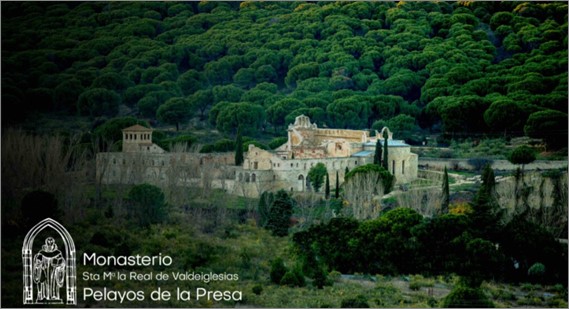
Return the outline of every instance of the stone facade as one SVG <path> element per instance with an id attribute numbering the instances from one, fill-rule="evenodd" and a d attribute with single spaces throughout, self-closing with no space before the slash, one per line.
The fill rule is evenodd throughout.
<path id="1" fill-rule="evenodd" d="M 307 176 L 310 168 L 319 163 L 324 163 L 329 173 L 331 187 L 335 186 L 337 171 L 339 178 L 339 184 L 343 183 L 346 167 L 350 170 L 364 164 L 372 163 L 378 136 L 383 146 L 383 131 L 387 132 L 389 171 L 396 177 L 396 184 L 407 183 L 417 178 L 418 168 L 418 156 L 410 151 L 410 146 L 399 140 L 394 140 L 389 129 L 385 128 L 381 132 L 376 132 L 376 137 L 370 137 L 368 132 L 361 130 L 319 129 L 316 125 L 311 123 L 308 117 L 302 115 L 297 117 L 294 124 L 289 125 L 288 132 L 288 142 L 273 151 L 267 151 L 251 145 L 244 157 L 244 162 L 242 167 L 236 169 L 236 176 L 234 188 L 239 188 L 238 194 L 250 196 L 257 196 L 264 191 L 283 189 L 293 192 L 302 192 L 311 190 Z"/>
<path id="2" fill-rule="evenodd" d="M 383 132 L 387 132 L 389 171 L 396 176 L 396 184 L 407 183 L 417 178 L 418 156 L 410 151 L 411 147 L 400 140 L 394 140 L 390 131 L 386 128 L 370 137 L 369 132 L 362 130 L 320 129 L 302 114 L 288 128 L 288 141 L 274 151 L 263 150 L 251 144 L 244 156 L 243 166 L 234 166 L 234 153 L 210 154 L 186 153 L 169 153 L 152 143 L 152 130 L 141 126 L 133 126 L 123 130 L 123 152 L 101 153 L 97 155 L 97 179 L 103 184 L 134 184 L 146 182 L 159 185 L 170 184 L 185 186 L 205 186 L 222 189 L 229 193 L 255 198 L 265 191 L 284 189 L 291 192 L 300 192 L 311 191 L 310 183 L 307 178 L 310 168 L 322 162 L 329 172 L 331 188 L 335 186 L 337 172 L 340 185 L 345 177 L 346 167 L 350 170 L 372 162 L 378 136 L 383 146 Z"/>
<path id="3" fill-rule="evenodd" d="M 144 127 L 140 125 L 136 125 L 129 127 L 122 130 L 123 136 L 123 152 L 132 153 L 163 153 L 165 152 L 162 148 L 157 145 L 152 143 L 152 129 Z"/>

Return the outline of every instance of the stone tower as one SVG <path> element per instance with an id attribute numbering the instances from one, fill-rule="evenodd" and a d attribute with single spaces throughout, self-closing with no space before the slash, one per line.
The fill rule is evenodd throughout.
<path id="1" fill-rule="evenodd" d="M 160 153 L 164 153 L 164 150 L 157 145 L 152 142 L 152 129 L 141 126 L 139 124 L 126 128 L 122 130 L 123 134 L 123 139 L 122 152 L 141 152 Z"/>

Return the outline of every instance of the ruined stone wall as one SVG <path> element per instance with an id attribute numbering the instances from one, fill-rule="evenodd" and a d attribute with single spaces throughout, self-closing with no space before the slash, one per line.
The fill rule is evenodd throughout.
<path id="1" fill-rule="evenodd" d="M 139 184 L 144 182 L 159 185 L 157 184 L 173 183 L 188 184 L 204 178 L 204 173 L 207 179 L 234 179 L 234 174 L 228 175 L 228 167 L 235 164 L 233 153 L 200 154 L 198 153 L 145 153 L 111 152 L 109 153 L 99 153 L 96 158 L 97 170 L 96 177 L 97 181 L 103 184 Z"/>
<path id="2" fill-rule="evenodd" d="M 445 166 L 450 169 L 475 170 L 475 167 L 468 163 L 468 159 L 455 159 L 433 158 L 422 158 L 418 162 L 421 168 L 442 171 Z M 568 161 L 537 160 L 529 164 L 525 164 L 524 170 L 530 170 L 567 168 L 568 165 Z M 493 160 L 491 166 L 492 169 L 497 170 L 516 170 L 519 166 L 511 163 L 506 160 Z"/>
<path id="3" fill-rule="evenodd" d="M 388 147 L 388 170 L 395 176 L 396 180 L 396 184 L 407 183 L 412 181 L 417 178 L 418 168 L 418 155 L 411 153 L 409 147 Z"/>

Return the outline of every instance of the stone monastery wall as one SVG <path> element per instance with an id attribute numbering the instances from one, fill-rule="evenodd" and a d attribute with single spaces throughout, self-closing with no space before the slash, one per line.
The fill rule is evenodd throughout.
<path id="1" fill-rule="evenodd" d="M 146 182 L 151 184 L 216 188 L 222 189 L 229 193 L 251 197 L 258 197 L 262 192 L 282 189 L 292 192 L 313 191 L 307 174 L 312 167 L 319 163 L 323 163 L 328 171 L 331 189 L 336 186 L 336 173 L 341 186 L 347 169 L 352 170 L 359 166 L 372 163 L 375 149 L 375 138 L 371 138 L 366 130 L 319 129 L 305 116 L 301 115 L 288 127 L 289 139 L 286 143 L 274 151 L 267 151 L 251 145 L 244 156 L 243 166 L 235 166 L 234 153 L 203 154 L 193 153 L 167 153 L 158 146 L 152 143 L 152 129 L 136 125 L 123 130 L 123 152 L 101 153 L 97 155 L 97 181 L 104 184 L 137 184 Z M 409 182 L 417 178 L 418 155 L 410 152 L 410 146 L 401 141 L 393 140 L 388 128 L 381 131 L 387 131 L 388 149 L 388 170 L 395 175 L 396 184 Z"/>

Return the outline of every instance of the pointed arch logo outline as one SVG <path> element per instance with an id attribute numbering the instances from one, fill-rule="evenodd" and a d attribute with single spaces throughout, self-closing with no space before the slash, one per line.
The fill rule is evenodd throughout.
<path id="1" fill-rule="evenodd" d="M 36 236 L 45 229 L 50 228 L 58 233 L 64 243 L 64 247 L 61 251 L 65 261 L 65 293 L 66 297 L 65 302 L 66 305 L 77 305 L 76 265 L 76 249 L 72 237 L 65 227 L 58 222 L 50 218 L 46 218 L 34 226 L 26 235 L 22 248 L 23 274 L 23 301 L 24 305 L 31 304 L 48 304 L 51 302 L 38 300 L 34 299 L 34 280 L 33 276 L 34 266 L 33 243 Z"/>

